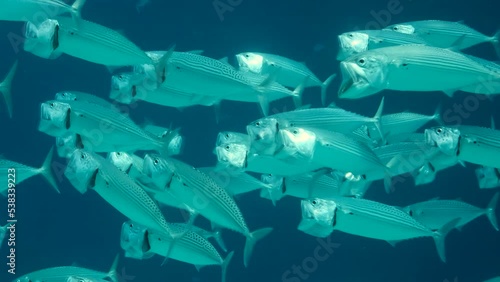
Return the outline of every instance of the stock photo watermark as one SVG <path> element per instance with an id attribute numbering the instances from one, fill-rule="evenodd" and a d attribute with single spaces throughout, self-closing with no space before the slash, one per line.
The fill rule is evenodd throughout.
<path id="1" fill-rule="evenodd" d="M 318 245 L 314 249 L 312 255 L 303 259 L 299 264 L 294 264 L 287 270 L 282 274 L 281 279 L 282 282 L 299 282 L 308 280 L 314 272 L 318 270 L 320 263 L 324 262 L 329 259 L 336 249 L 338 249 L 341 245 L 337 243 L 331 242 L 331 235 L 325 238 L 316 238 Z"/>
<path id="2" fill-rule="evenodd" d="M 218 17 L 221 22 L 225 19 L 224 15 L 228 12 L 232 12 L 234 11 L 236 7 L 240 6 L 242 4 L 243 0 L 214 0 L 212 3 L 214 9 Z"/>

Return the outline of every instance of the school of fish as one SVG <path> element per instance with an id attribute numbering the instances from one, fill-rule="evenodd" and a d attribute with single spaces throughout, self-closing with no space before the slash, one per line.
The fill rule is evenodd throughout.
<path id="1" fill-rule="evenodd" d="M 221 281 L 225 282 L 232 263 L 251 264 L 253 250 L 274 230 L 272 226 L 249 226 L 235 196 L 259 190 L 261 197 L 276 203 L 285 196 L 299 198 L 302 217 L 296 229 L 312 236 L 326 237 L 335 231 L 395 243 L 413 238 L 431 237 L 435 243 L 437 257 L 446 263 L 446 245 L 446 237 L 449 232 L 485 215 L 491 224 L 492 232 L 499 231 L 496 208 L 499 192 L 486 190 L 500 188 L 500 130 L 470 125 L 448 126 L 442 121 L 440 108 L 432 115 L 408 112 L 385 114 L 383 90 L 403 91 L 407 93 L 442 92 L 451 97 L 457 91 L 488 96 L 500 94 L 500 64 L 466 54 L 467 48 L 489 42 L 500 56 L 499 34 L 487 36 L 460 22 L 426 20 L 396 24 L 380 30 L 349 31 L 338 36 L 340 74 L 320 79 L 303 63 L 282 56 L 249 50 L 235 55 L 235 60 L 209 58 L 198 50 L 178 51 L 174 45 L 162 50 L 143 50 L 120 33 L 97 23 L 82 18 L 80 12 L 86 1 L 78 0 L 71 6 L 59 0 L 1 0 L 0 21 L 26 21 L 24 51 L 48 60 L 55 60 L 64 54 L 110 68 L 130 67 L 130 71 L 110 74 L 111 92 L 109 97 L 99 97 L 72 89 L 53 94 L 55 98 L 41 103 L 38 130 L 55 138 L 54 143 L 41 167 L 33 167 L 0 157 L 1 194 L 6 194 L 7 168 L 17 168 L 17 184 L 31 177 L 41 175 L 56 192 L 63 194 L 51 170 L 53 155 L 68 160 L 64 175 L 80 194 L 97 193 L 102 200 L 98 205 L 109 205 L 128 219 L 117 236 L 125 258 L 143 260 L 158 256 L 191 264 L 197 268 L 214 265 L 221 267 Z M 182 109 L 193 106 L 212 106 L 218 119 L 223 108 L 222 100 L 258 105 L 263 117 L 249 122 L 240 132 L 222 131 L 214 142 L 215 166 L 196 168 L 183 161 L 184 139 L 180 132 L 190 129 L 150 124 L 142 127 L 121 110 L 120 105 L 143 102 Z M 431 199 L 402 207 L 385 204 L 364 197 L 370 186 L 383 187 L 390 195 L 398 177 L 411 175 L 416 186 L 432 183 L 438 172 L 457 165 L 474 167 L 480 193 L 491 193 L 491 201 L 486 207 L 478 207 L 461 200 Z M 26 273 L 13 280 L 21 282 L 50 281 L 118 281 L 116 270 L 118 255 L 109 271 L 105 272 L 73 266 L 57 266 Z M 337 95 L 341 99 L 357 99 L 378 94 L 380 103 L 369 116 L 342 109 L 334 104 L 326 105 L 335 78 L 341 79 Z M 0 84 L 5 110 L 4 118 L 12 118 L 14 112 L 12 82 L 18 68 L 24 67 L 15 62 Z M 244 237 L 243 258 L 233 258 L 234 250 L 228 250 L 221 235 L 230 230 Z M 318 88 L 318 98 L 324 107 L 313 108 L 302 104 L 302 92 L 311 87 Z M 287 98 L 296 106 L 295 110 L 270 114 L 270 103 Z M 189 217 L 185 222 L 169 222 L 164 206 L 185 210 Z M 43 21 L 30 21 L 31 16 L 43 8 L 58 12 Z M 212 230 L 205 230 L 195 225 L 199 216 L 211 222 Z M 0 228 L 0 241 L 6 233 L 7 225 Z"/>

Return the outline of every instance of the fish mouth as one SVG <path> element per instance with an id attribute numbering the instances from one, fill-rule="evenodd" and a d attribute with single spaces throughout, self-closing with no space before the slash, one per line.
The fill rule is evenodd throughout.
<path id="1" fill-rule="evenodd" d="M 42 103 L 41 106 L 41 118 L 42 120 L 51 121 L 52 117 L 51 119 L 50 109 L 50 105 L 48 105 L 44 103 Z"/>
<path id="2" fill-rule="evenodd" d="M 432 130 L 428 129 L 427 128 L 424 132 L 424 137 L 427 144 L 431 146 L 437 146 L 437 145 L 436 141 L 432 138 Z"/>

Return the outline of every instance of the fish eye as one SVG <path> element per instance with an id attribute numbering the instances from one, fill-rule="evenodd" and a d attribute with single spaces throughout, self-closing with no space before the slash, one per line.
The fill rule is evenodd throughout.
<path id="1" fill-rule="evenodd" d="M 244 57 L 249 58 L 249 55 L 247 54 L 244 55 L 246 56 Z"/>
<path id="2" fill-rule="evenodd" d="M 394 28 L 393 26 L 393 30 L 396 31 L 399 29 L 396 25 Z"/>
<path id="3" fill-rule="evenodd" d="M 116 153 L 117 156 L 121 156 L 121 153 L 119 152 Z"/>
<path id="4" fill-rule="evenodd" d="M 51 103 L 49 104 L 52 109 L 54 107 L 54 103 Z"/>
<path id="5" fill-rule="evenodd" d="M 298 133 L 298 131 L 297 130 L 293 130 L 292 134 L 293 133 L 295 135 L 299 134 Z"/>
<path id="6" fill-rule="evenodd" d="M 260 123 L 259 121 L 255 123 L 256 126 L 260 126 L 261 125 L 261 121 Z"/>
<path id="7" fill-rule="evenodd" d="M 442 128 L 437 128 L 436 131 L 438 134 L 442 133 L 443 129 L 442 131 Z"/>
<path id="8" fill-rule="evenodd" d="M 133 228 L 133 224 L 131 223 L 130 222 L 129 227 Z"/>
<path id="9" fill-rule="evenodd" d="M 363 58 L 362 58 L 358 60 L 359 65 L 363 66 L 366 62 L 367 61 Z"/>
<path id="10" fill-rule="evenodd" d="M 316 199 L 315 201 L 314 199 L 312 202 L 313 205 L 316 205 L 317 203 Z"/>
<path id="11" fill-rule="evenodd" d="M 229 144 L 228 146 L 227 144 L 225 147 L 226 150 L 229 150 L 230 148 Z"/>
<path id="12" fill-rule="evenodd" d="M 225 135 L 226 138 L 230 138 L 230 136 L 227 132 Z"/>
<path id="13" fill-rule="evenodd" d="M 123 76 L 121 75 L 118 76 L 119 79 L 123 79 Z"/>
<path id="14" fill-rule="evenodd" d="M 352 38 L 353 36 L 353 34 L 348 34 L 348 37 Z"/>
<path id="15" fill-rule="evenodd" d="M 157 158 L 155 159 L 154 160 L 154 165 L 158 165 L 159 161 Z"/>
<path id="16" fill-rule="evenodd" d="M 81 155 L 81 159 L 84 160 L 86 157 L 86 155 L 82 153 Z"/>

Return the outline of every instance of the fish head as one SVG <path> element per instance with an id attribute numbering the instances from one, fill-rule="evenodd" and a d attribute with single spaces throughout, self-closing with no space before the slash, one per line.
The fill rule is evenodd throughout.
<path id="1" fill-rule="evenodd" d="M 338 93 L 339 98 L 354 99 L 372 95 L 384 89 L 387 78 L 388 68 L 388 64 L 389 62 L 387 56 L 373 51 L 369 51 L 352 56 L 341 62 L 340 67 L 343 79 L 343 80 Z"/>
<path id="2" fill-rule="evenodd" d="M 100 164 L 98 159 L 93 155 L 95 154 L 80 149 L 76 149 L 73 153 L 70 158 L 69 162 L 65 170 L 64 175 L 77 190 L 82 194 L 86 193 L 88 189 L 93 189 L 96 185 L 96 179 L 98 175 Z"/>
<path id="3" fill-rule="evenodd" d="M 62 55 L 62 52 L 58 51 L 59 44 L 58 39 L 59 24 L 57 20 L 51 19 L 47 19 L 38 25 L 38 26 L 31 22 L 26 22 L 25 29 L 25 33 L 24 50 L 42 58 L 49 59 L 55 59 Z"/>
<path id="4" fill-rule="evenodd" d="M 365 181 L 367 179 L 360 175 L 356 175 L 350 172 L 349 172 L 341 174 L 343 175 L 342 185 L 341 183 L 342 188 L 340 190 L 345 192 L 347 194 L 342 196 L 353 196 L 358 198 L 363 197 L 368 187 L 369 182 Z M 336 172 L 337 174 L 340 172 Z"/>
<path id="5" fill-rule="evenodd" d="M 41 108 L 40 121 L 38 129 L 42 132 L 55 137 L 64 135 L 69 129 L 71 125 L 71 108 L 69 104 L 61 101 L 51 100 L 41 104 Z"/>
<path id="6" fill-rule="evenodd" d="M 142 98 L 146 95 L 145 90 L 141 85 L 141 76 L 136 74 L 130 73 L 121 73 L 123 74 L 113 75 L 111 81 L 111 85 L 110 98 L 124 104 L 131 104 Z"/>
<path id="7" fill-rule="evenodd" d="M 386 29 L 401 33 L 406 34 L 414 34 L 415 32 L 415 28 L 413 25 L 409 24 L 394 24 L 396 25 L 392 25 L 385 28 Z"/>
<path id="8" fill-rule="evenodd" d="M 226 143 L 228 144 L 221 145 L 216 147 L 215 152 L 217 156 L 218 162 L 218 167 L 230 167 L 242 169 L 247 167 L 247 158 L 249 149 L 248 145 L 240 143 Z"/>
<path id="9" fill-rule="evenodd" d="M 268 148 L 272 147 L 276 144 L 276 140 L 279 129 L 278 119 L 267 117 L 255 121 L 247 125 L 246 129 L 249 136 L 252 147 L 255 152 L 260 153 L 267 150 Z"/>
<path id="10" fill-rule="evenodd" d="M 284 177 L 277 176 L 272 174 L 263 174 L 262 173 L 261 178 L 262 183 L 266 184 L 261 190 L 260 194 L 262 198 L 271 199 L 269 200 L 275 201 L 274 202 L 279 200 L 283 197 L 285 192 L 286 192 L 284 184 Z"/>
<path id="11" fill-rule="evenodd" d="M 127 221 L 122 224 L 120 239 L 120 244 L 121 248 L 125 251 L 125 257 L 137 259 L 143 259 L 145 255 L 150 249 L 148 238 L 148 231 L 147 227 L 143 226 L 132 221 Z"/>
<path id="12" fill-rule="evenodd" d="M 339 53 L 337 57 L 338 60 L 343 60 L 351 56 L 368 50 L 369 39 L 369 35 L 365 33 L 359 32 L 347 32 L 349 33 L 344 33 L 338 36 L 339 44 L 340 50 L 339 48 Z"/>
<path id="13" fill-rule="evenodd" d="M 71 132 L 66 132 L 64 135 L 56 137 L 56 147 L 58 155 L 59 156 L 65 158 L 70 158 L 73 153 L 76 149 L 82 149 L 83 147 L 80 136 Z"/>
<path id="14" fill-rule="evenodd" d="M 298 229 L 303 232 L 314 236 L 323 237 L 327 237 L 334 230 L 335 220 L 337 209 L 337 204 L 333 201 L 315 198 L 311 199 L 301 200 L 302 219 L 299 224 Z"/>
<path id="15" fill-rule="evenodd" d="M 115 166 L 120 170 L 126 173 L 128 172 L 133 165 L 133 159 L 131 155 L 125 152 L 110 152 L 108 155 L 107 159 Z"/>
<path id="16" fill-rule="evenodd" d="M 452 156 L 456 156 L 459 148 L 460 132 L 458 129 L 454 128 L 445 127 L 439 126 L 441 127 L 435 127 L 428 129 L 426 129 L 424 134 L 427 144 L 439 148 L 441 152 L 447 155 Z"/>
<path id="17" fill-rule="evenodd" d="M 248 136 L 249 135 L 236 132 L 226 131 L 219 132 L 219 133 L 217 137 L 216 146 L 219 146 L 230 143 L 249 143 Z"/>
<path id="18" fill-rule="evenodd" d="M 77 99 L 77 95 L 74 93 L 66 91 L 62 91 L 64 92 L 60 92 L 56 93 L 55 98 L 55 100 L 62 101 L 76 101 Z"/>
<path id="19" fill-rule="evenodd" d="M 155 154 L 148 154 L 144 157 L 143 170 L 143 174 L 151 179 L 153 184 L 159 189 L 163 189 L 167 188 L 170 184 L 174 176 L 174 169 L 170 163 L 159 155 Z"/>
<path id="20" fill-rule="evenodd" d="M 280 143 L 279 155 L 285 156 L 289 156 L 306 160 L 311 160 L 314 154 L 316 141 L 316 134 L 312 131 L 301 128 L 295 127 L 288 127 L 279 131 L 279 145 Z"/>
<path id="21" fill-rule="evenodd" d="M 249 52 L 244 52 L 246 53 L 241 53 L 236 55 L 236 57 L 240 71 L 249 72 L 251 72 L 257 74 L 262 74 L 263 69 L 265 61 L 263 56 L 261 55 Z"/>

